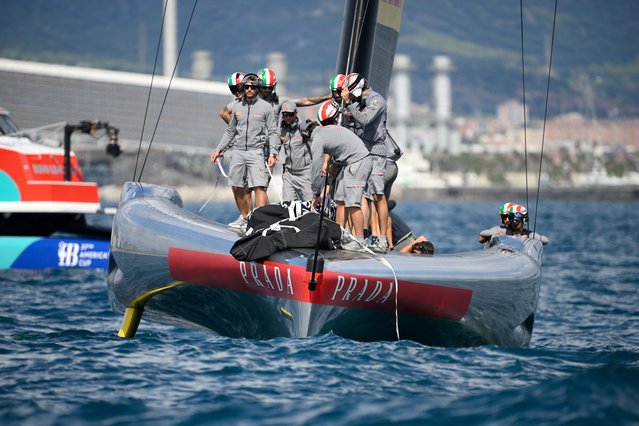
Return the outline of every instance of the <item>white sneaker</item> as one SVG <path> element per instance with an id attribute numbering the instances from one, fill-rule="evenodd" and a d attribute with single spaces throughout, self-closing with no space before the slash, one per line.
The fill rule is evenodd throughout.
<path id="1" fill-rule="evenodd" d="M 238 215 L 240 216 L 234 221 L 229 223 L 227 227 L 245 230 L 247 225 L 247 219 L 245 219 L 242 215 Z"/>
<path id="2" fill-rule="evenodd" d="M 364 251 L 364 245 L 365 245 L 363 241 L 358 241 L 356 237 L 352 236 L 350 233 L 343 231 L 341 238 L 341 247 L 343 250 L 358 251 Z"/>
<path id="3" fill-rule="evenodd" d="M 361 244 L 356 240 L 352 240 L 347 242 L 342 242 L 340 247 L 344 250 L 355 251 L 363 251 L 363 244 Z"/>
<path id="4" fill-rule="evenodd" d="M 385 239 L 373 238 L 372 242 L 366 245 L 367 248 L 376 253 L 385 254 L 386 254 L 388 250 L 387 243 Z"/>

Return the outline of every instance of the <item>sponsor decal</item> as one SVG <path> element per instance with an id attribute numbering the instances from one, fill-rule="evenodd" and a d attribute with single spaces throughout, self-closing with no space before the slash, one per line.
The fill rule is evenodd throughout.
<path id="1" fill-rule="evenodd" d="M 178 248 L 170 248 L 168 256 L 170 274 L 174 280 L 211 287 L 282 298 L 310 303 L 391 312 L 395 310 L 395 281 L 391 278 L 339 272 L 328 270 L 324 270 L 322 282 L 315 291 L 309 291 L 305 279 L 305 267 L 301 266 L 267 261 L 261 262 L 245 262 L 236 260 L 230 255 L 202 252 Z M 466 312 L 472 296 L 470 289 L 441 286 L 430 284 L 398 280 L 397 308 L 401 313 L 447 319 L 460 320 Z"/>
<path id="2" fill-rule="evenodd" d="M 11 268 L 28 269 L 34 269 L 57 268 L 62 269 L 71 268 L 94 269 L 108 269 L 109 240 L 70 239 L 66 238 L 40 238 L 36 239 L 23 237 L 14 237 L 9 241 L 5 241 L 0 247 L 0 251 L 4 250 L 10 252 L 15 249 L 14 258 L 10 265 Z"/>
<path id="3" fill-rule="evenodd" d="M 62 175 L 64 170 L 63 165 L 47 164 L 32 164 L 32 170 L 34 174 L 39 175 L 45 174 L 56 175 Z"/>
<path id="4" fill-rule="evenodd" d="M 104 250 L 97 250 L 94 243 L 88 242 L 70 242 L 62 240 L 58 243 L 58 267 L 70 267 L 91 268 L 93 263 L 96 261 L 104 261 L 108 260 L 109 252 Z"/>

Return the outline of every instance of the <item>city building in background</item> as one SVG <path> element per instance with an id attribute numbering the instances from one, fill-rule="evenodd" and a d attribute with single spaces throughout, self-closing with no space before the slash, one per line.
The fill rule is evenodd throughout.
<path id="1" fill-rule="evenodd" d="M 406 153 L 399 162 L 400 172 L 396 184 L 398 196 L 417 197 L 427 193 L 428 188 L 521 187 L 528 181 L 535 181 L 542 144 L 544 148 L 544 185 L 571 187 L 594 185 L 620 185 L 639 184 L 637 157 L 639 145 L 639 119 L 600 119 L 574 112 L 551 118 L 544 124 L 540 119 L 531 119 L 519 100 L 509 100 L 496 106 L 493 116 L 457 117 L 453 115 L 454 64 L 447 56 L 437 55 L 427 70 L 416 70 L 409 56 L 397 54 L 395 60 L 388 101 L 388 129 Z M 210 185 L 218 172 L 207 163 L 210 152 L 227 128 L 216 112 L 232 98 L 225 81 L 212 81 L 213 52 L 197 51 L 194 55 L 189 77 L 160 75 L 143 74 L 0 59 L 0 105 L 10 111 L 12 118 L 23 128 L 33 128 L 56 122 L 101 119 L 120 128 L 120 140 L 127 156 L 134 158 L 140 145 L 145 155 L 150 142 L 153 148 L 147 171 L 150 177 L 171 185 Z M 305 86 L 306 93 L 286 93 L 286 81 L 290 72 L 285 54 L 271 51 L 265 65 L 277 72 L 277 92 L 292 97 L 327 93 L 330 74 L 324 86 Z M 411 75 L 416 72 L 427 73 L 432 80 L 433 98 L 424 103 L 418 103 L 412 92 Z M 103 183 L 118 185 L 131 178 L 133 167 L 121 159 L 113 163 L 109 179 Z M 300 108 L 301 119 L 314 117 L 315 107 Z M 533 159 L 526 177 L 522 160 L 524 153 Z M 485 160 L 494 157 L 498 167 Z"/>

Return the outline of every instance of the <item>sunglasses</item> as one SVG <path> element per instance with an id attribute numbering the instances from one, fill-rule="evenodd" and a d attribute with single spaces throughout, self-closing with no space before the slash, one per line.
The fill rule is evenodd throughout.
<path id="1" fill-rule="evenodd" d="M 251 85 L 245 85 L 244 87 L 244 91 L 252 90 L 255 91 L 257 90 L 257 86 Z"/>
<path id="2" fill-rule="evenodd" d="M 240 88 L 237 86 L 232 86 L 231 88 L 230 86 L 230 91 L 234 94 L 241 92 Z"/>
<path id="3" fill-rule="evenodd" d="M 267 90 L 273 90 L 274 88 L 274 86 L 262 86 L 262 89 Z"/>
<path id="4" fill-rule="evenodd" d="M 342 90 L 343 89 L 333 89 L 332 92 L 334 94 L 339 94 L 337 95 L 341 94 Z"/>
<path id="5" fill-rule="evenodd" d="M 295 114 L 295 112 L 282 112 L 282 114 L 284 117 L 288 117 L 296 115 Z"/>

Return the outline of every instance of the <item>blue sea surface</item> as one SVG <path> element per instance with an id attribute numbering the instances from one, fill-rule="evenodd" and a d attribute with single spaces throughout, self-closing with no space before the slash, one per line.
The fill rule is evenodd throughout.
<path id="1" fill-rule="evenodd" d="M 506 348 L 488 345 L 470 348 L 432 348 L 409 341 L 364 343 L 347 340 L 332 334 L 302 339 L 281 338 L 265 341 L 225 338 L 207 332 L 142 321 L 135 340 L 118 339 L 121 316 L 110 309 L 104 271 L 0 270 L 0 425 L 121 425 L 295 424 L 360 425 L 389 424 L 538 425 L 639 424 L 639 230 L 636 217 L 638 202 L 540 202 L 536 216 L 531 205 L 531 225 L 552 239 L 545 249 L 540 297 L 532 341 L 529 348 Z M 476 234 L 498 221 L 498 202 L 399 202 L 396 210 L 416 232 L 424 234 L 435 243 L 438 254 L 480 249 Z M 200 213 L 222 222 L 236 218 L 234 205 L 209 202 Z M 202 205 L 188 207 L 196 212 Z"/>

